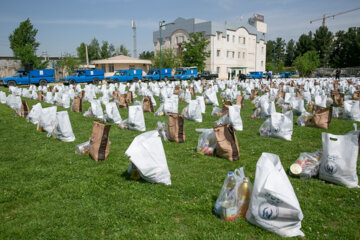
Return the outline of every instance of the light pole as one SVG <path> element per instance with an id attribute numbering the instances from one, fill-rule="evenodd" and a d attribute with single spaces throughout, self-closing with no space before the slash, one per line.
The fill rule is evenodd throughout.
<path id="1" fill-rule="evenodd" d="M 159 76 L 159 80 L 162 80 L 161 72 L 162 64 L 162 56 L 161 52 L 162 38 L 161 33 L 162 27 L 164 27 L 171 24 L 175 24 L 172 22 L 173 23 L 169 23 L 165 24 L 165 20 L 163 20 L 159 22 L 159 33 L 160 37 L 159 41 L 160 45 L 160 67 Z"/>

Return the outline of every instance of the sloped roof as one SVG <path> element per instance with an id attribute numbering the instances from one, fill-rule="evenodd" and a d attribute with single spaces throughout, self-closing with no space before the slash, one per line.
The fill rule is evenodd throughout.
<path id="1" fill-rule="evenodd" d="M 91 61 L 91 64 L 114 64 L 118 63 L 131 64 L 145 64 L 149 65 L 152 64 L 151 60 L 147 60 L 143 59 L 135 58 L 123 55 L 119 55 L 117 56 L 112 57 L 105 59 L 95 60 Z"/>

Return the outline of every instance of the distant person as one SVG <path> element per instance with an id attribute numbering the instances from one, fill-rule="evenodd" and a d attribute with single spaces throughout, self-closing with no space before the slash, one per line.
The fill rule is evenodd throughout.
<path id="1" fill-rule="evenodd" d="M 270 70 L 267 74 L 267 80 L 273 81 L 272 80 L 272 73 Z"/>
<path id="2" fill-rule="evenodd" d="M 336 71 L 335 78 L 336 80 L 340 80 L 341 69 L 340 71 L 339 67 Z"/>

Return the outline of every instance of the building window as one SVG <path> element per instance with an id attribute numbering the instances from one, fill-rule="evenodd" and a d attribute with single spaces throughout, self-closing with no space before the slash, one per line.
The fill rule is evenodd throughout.
<path id="1" fill-rule="evenodd" d="M 233 35 L 232 41 L 234 44 L 235 40 L 235 35 Z"/>
<path id="2" fill-rule="evenodd" d="M 109 72 L 114 72 L 114 64 L 109 64 L 108 66 L 109 70 L 108 68 Z"/>
<path id="3" fill-rule="evenodd" d="M 220 55 L 220 50 L 217 50 L 217 57 L 221 56 Z"/>
<path id="4" fill-rule="evenodd" d="M 184 42 L 184 36 L 182 36 L 182 42 Z"/>
<path id="5" fill-rule="evenodd" d="M 101 69 L 103 69 L 106 73 L 106 66 L 107 65 L 103 64 L 101 65 Z"/>
<path id="6" fill-rule="evenodd" d="M 218 75 L 220 72 L 220 67 L 217 67 L 217 71 L 216 69 Z"/>
<path id="7" fill-rule="evenodd" d="M 241 41 L 241 37 L 238 37 L 238 42 L 240 45 Z"/>
<path id="8" fill-rule="evenodd" d="M 227 42 L 229 42 L 229 35 L 227 35 Z"/>
<path id="9" fill-rule="evenodd" d="M 235 52 L 232 52 L 232 58 L 234 58 Z"/>
<path id="10" fill-rule="evenodd" d="M 239 51 L 238 53 L 238 57 L 240 60 L 240 57 L 241 53 Z"/>
<path id="11" fill-rule="evenodd" d="M 226 56 L 228 59 L 229 55 L 229 51 L 227 51 L 227 54 Z"/>
<path id="12" fill-rule="evenodd" d="M 176 37 L 176 44 L 180 43 L 178 41 L 178 37 Z"/>
<path id="13" fill-rule="evenodd" d="M 264 52 L 264 47 L 262 47 L 262 51 L 261 49 L 262 55 Z"/>
<path id="14" fill-rule="evenodd" d="M 217 32 L 217 40 L 220 40 L 221 33 L 219 32 Z"/>
<path id="15" fill-rule="evenodd" d="M 243 44 L 246 44 L 246 38 L 244 36 L 243 40 Z"/>
<path id="16" fill-rule="evenodd" d="M 245 52 L 243 52 L 243 59 L 245 59 Z"/>
<path id="17" fill-rule="evenodd" d="M 261 67 L 263 67 L 264 63 L 264 61 L 261 61 Z"/>
<path id="18" fill-rule="evenodd" d="M 135 69 L 135 65 L 129 65 L 129 69 Z"/>

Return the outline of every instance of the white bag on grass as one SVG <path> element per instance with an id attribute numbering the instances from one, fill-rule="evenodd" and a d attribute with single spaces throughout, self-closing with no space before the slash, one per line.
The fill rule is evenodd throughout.
<path id="1" fill-rule="evenodd" d="M 103 120 L 104 116 L 103 114 L 103 110 L 101 105 L 100 100 L 92 100 L 91 103 L 91 110 L 93 117 L 98 118 L 102 120 Z"/>
<path id="2" fill-rule="evenodd" d="M 164 102 L 164 112 L 166 116 L 169 113 L 178 113 L 178 102 L 173 98 L 166 98 Z"/>
<path id="3" fill-rule="evenodd" d="M 26 118 L 29 121 L 34 124 L 38 124 L 39 119 L 42 111 L 42 108 L 41 103 L 38 103 L 34 105 L 33 106 L 30 112 Z"/>
<path id="4" fill-rule="evenodd" d="M 64 93 L 61 98 L 61 106 L 64 108 L 70 108 L 70 95 L 65 93 Z"/>
<path id="5" fill-rule="evenodd" d="M 53 103 L 53 96 L 51 92 L 47 92 L 45 98 L 45 100 L 44 100 L 46 103 L 51 104 Z"/>
<path id="6" fill-rule="evenodd" d="M 129 129 L 133 130 L 142 131 L 146 131 L 146 129 L 143 111 L 142 108 L 143 107 L 139 105 L 135 105 L 133 106 L 129 106 L 128 123 L 128 125 Z"/>
<path id="7" fill-rule="evenodd" d="M 196 96 L 196 100 L 200 103 L 201 108 L 201 112 L 204 113 L 205 113 L 206 109 L 204 98 L 203 96 Z"/>
<path id="8" fill-rule="evenodd" d="M 20 108 L 21 109 L 22 102 L 20 97 L 13 94 L 9 94 L 11 95 L 8 95 L 6 99 L 6 103 L 11 109 L 16 110 Z"/>
<path id="9" fill-rule="evenodd" d="M 259 130 L 259 132 L 261 136 L 270 137 L 274 137 L 281 138 L 286 140 L 291 141 L 292 134 L 293 130 L 293 115 L 292 111 L 287 111 L 287 112 L 283 114 L 279 113 L 276 112 L 271 114 L 271 117 L 264 122 L 261 126 Z"/>
<path id="10" fill-rule="evenodd" d="M 263 152 L 256 165 L 255 181 L 253 187 L 248 210 L 245 218 L 251 223 L 281 236 L 286 237 L 304 236 L 304 234 L 301 230 L 301 222 L 303 218 L 303 214 L 292 186 L 283 168 L 278 155 Z"/>
<path id="11" fill-rule="evenodd" d="M 50 134 L 52 134 L 55 128 L 56 124 L 56 117 L 57 107 L 55 106 L 51 107 L 43 108 L 42 109 L 37 127 L 38 130 L 42 130 L 47 132 Z"/>
<path id="12" fill-rule="evenodd" d="M 72 128 L 68 113 L 67 111 L 61 111 L 56 113 L 56 126 L 54 132 L 55 135 L 57 139 L 58 139 L 65 142 L 72 142 L 76 139 L 75 138 Z"/>
<path id="13" fill-rule="evenodd" d="M 243 129 L 243 125 L 240 113 L 241 107 L 240 105 L 231 105 L 233 106 L 229 106 L 229 117 L 230 123 L 234 128 L 237 131 L 242 131 Z"/>
<path id="14" fill-rule="evenodd" d="M 327 96 L 325 95 L 316 95 L 315 98 L 315 105 L 325 108 L 326 108 L 326 106 Z"/>
<path id="15" fill-rule="evenodd" d="M 5 104 L 6 102 L 6 93 L 2 91 L 0 91 L 0 102 L 1 104 Z"/>
<path id="16" fill-rule="evenodd" d="M 322 135 L 323 153 L 320 165 L 319 178 L 330 182 L 345 186 L 349 188 L 359 188 L 358 181 L 357 171 L 358 143 L 358 136 L 355 134 L 339 135 L 335 135 L 323 132 Z"/>
<path id="17" fill-rule="evenodd" d="M 112 123 L 120 124 L 122 120 L 119 112 L 115 102 L 110 102 L 105 105 L 106 109 L 105 110 L 105 117 L 104 115 L 105 121 Z"/>
<path id="18" fill-rule="evenodd" d="M 153 130 L 142 134 L 135 137 L 128 149 L 126 150 L 125 154 L 130 157 L 130 161 L 134 164 L 139 171 L 142 178 L 149 182 L 165 184 L 166 185 L 171 185 L 171 176 L 168 167 L 166 157 L 161 139 L 157 130 Z"/>
<path id="19" fill-rule="evenodd" d="M 185 119 L 190 120 L 197 122 L 202 122 L 202 118 L 201 107 L 198 101 L 196 100 L 191 100 L 187 107 L 184 108 L 182 112 L 182 116 L 183 115 Z"/>
<path id="20" fill-rule="evenodd" d="M 360 101 L 354 100 L 346 100 L 348 101 L 344 101 L 344 109 L 343 118 L 345 119 L 349 119 L 355 121 L 360 121 Z"/>

